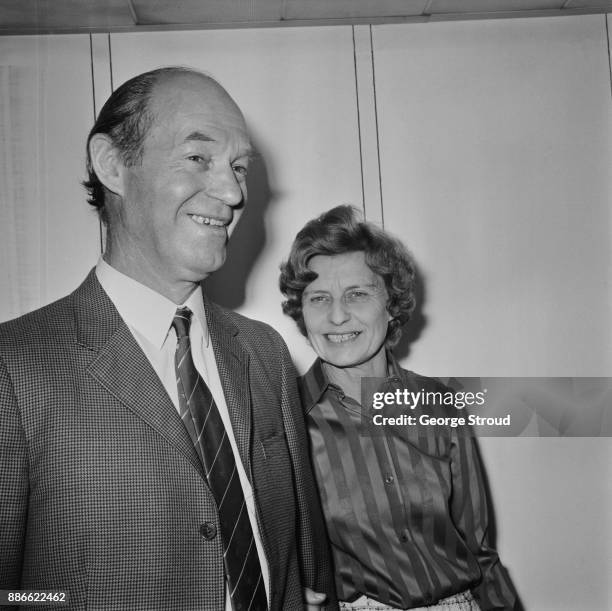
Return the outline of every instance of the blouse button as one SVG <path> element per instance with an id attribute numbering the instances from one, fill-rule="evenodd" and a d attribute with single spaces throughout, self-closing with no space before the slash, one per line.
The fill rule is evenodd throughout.
<path id="1" fill-rule="evenodd" d="M 394 478 L 391 474 L 387 474 L 384 480 L 386 484 L 391 484 L 394 482 Z"/>

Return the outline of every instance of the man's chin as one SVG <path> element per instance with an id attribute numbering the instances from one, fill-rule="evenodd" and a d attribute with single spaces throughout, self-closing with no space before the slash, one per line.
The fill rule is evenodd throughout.
<path id="1" fill-rule="evenodd" d="M 225 252 L 223 255 L 211 260 L 208 260 L 197 265 L 193 266 L 192 281 L 196 282 L 200 282 L 206 279 L 219 270 L 223 265 L 226 259 Z"/>

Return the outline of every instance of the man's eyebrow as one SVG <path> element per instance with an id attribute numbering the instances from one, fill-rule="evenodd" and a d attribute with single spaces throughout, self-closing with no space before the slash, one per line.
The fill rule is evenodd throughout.
<path id="1" fill-rule="evenodd" d="M 212 137 L 207 135 L 199 131 L 194 131 L 189 134 L 185 139 L 185 141 L 196 141 L 213 142 L 217 141 Z"/>
<path id="2" fill-rule="evenodd" d="M 184 142 L 194 141 L 209 142 L 217 142 L 216 139 L 202 132 L 198 131 L 194 131 L 185 137 Z M 240 154 L 240 157 L 247 157 L 251 159 L 259 158 L 260 154 L 250 143 L 245 148 Z"/>

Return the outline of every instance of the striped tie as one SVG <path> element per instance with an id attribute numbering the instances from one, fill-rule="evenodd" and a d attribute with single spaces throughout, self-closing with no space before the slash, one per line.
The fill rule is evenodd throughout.
<path id="1" fill-rule="evenodd" d="M 224 425 L 210 390 L 195 368 L 190 347 L 189 330 L 192 313 L 188 308 L 178 308 L 172 324 L 178 337 L 175 361 L 181 418 L 192 439 L 205 471 L 209 486 L 215 498 L 218 510 L 220 529 L 224 550 L 224 564 L 234 611 L 262 611 L 268 609 L 262 574 L 254 538 L 232 448 Z"/>

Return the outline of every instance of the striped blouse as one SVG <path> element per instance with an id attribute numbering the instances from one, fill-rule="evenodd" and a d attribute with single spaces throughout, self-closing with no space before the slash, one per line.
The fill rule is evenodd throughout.
<path id="1" fill-rule="evenodd" d="M 300 382 L 310 440 L 313 465 L 331 544 L 339 600 L 352 601 L 364 594 L 390 606 L 403 609 L 432 604 L 446 597 L 470 588 L 482 609 L 513 609 L 516 598 L 514 588 L 489 541 L 487 499 L 481 465 L 474 439 L 452 428 L 387 426 L 372 435 L 371 419 L 362 417 L 360 405 L 327 380 L 321 362 L 318 358 Z M 449 390 L 439 382 L 401 369 L 389 354 L 390 370 L 396 372 L 384 382 L 384 390 L 403 389 L 433 391 Z"/>

